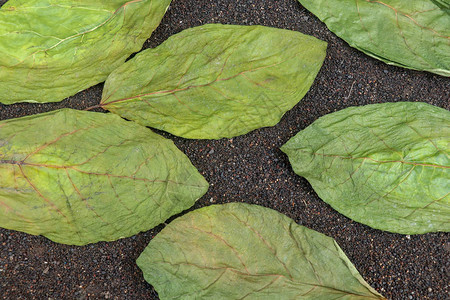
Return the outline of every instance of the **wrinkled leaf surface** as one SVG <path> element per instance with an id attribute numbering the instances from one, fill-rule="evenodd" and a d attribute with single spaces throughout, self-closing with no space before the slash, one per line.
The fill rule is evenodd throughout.
<path id="1" fill-rule="evenodd" d="M 292 108 L 307 92 L 322 64 L 325 56 L 326 43 L 298 32 L 259 26 L 244 26 L 210 24 L 189 29 L 171 37 L 157 48 L 145 50 L 113 72 L 106 81 L 101 103 L 102 107 L 131 120 L 187 138 L 212 139 L 241 135 L 259 127 L 275 125 L 286 111 Z"/>
<path id="2" fill-rule="evenodd" d="M 296 224 L 293 220 L 273 210 L 259 206 L 240 203 L 232 203 L 223 205 L 214 205 L 194 211 L 176 219 L 160 232 L 149 244 L 137 261 L 138 266 L 142 269 L 146 280 L 155 287 L 161 299 L 326 299 L 385 299 L 366 283 L 333 239 L 317 232 Z"/>
<path id="3" fill-rule="evenodd" d="M 418 70 L 423 70 L 450 77 L 450 2 L 446 0 L 360 0 L 298 0 L 302 5 L 309 10 L 325 23 L 330 30 L 354 47 L 371 56 L 390 64 Z"/>
<path id="4" fill-rule="evenodd" d="M 320 197 L 338 211 L 354 220 L 378 229 L 405 234 L 414 234 L 438 231 L 450 231 L 450 112 L 428 104 L 400 102 L 379 104 L 348 108 L 322 117 L 290 140 L 280 149 L 288 155 L 294 170 L 297 174 L 306 178 Z"/>
<path id="5" fill-rule="evenodd" d="M 110 72 L 122 64 L 129 55 L 141 49 L 144 42 L 158 25 L 164 14 L 171 0 L 80 0 L 76 1 L 60 0 L 10 0 L 0 8 L 0 102 L 6 104 L 18 102 L 56 102 L 98 83 L 104 81 Z"/>
<path id="6" fill-rule="evenodd" d="M 0 122 L 0 226 L 37 235 L 43 235 L 56 242 L 79 245 L 100 241 L 109 241 L 129 236 L 156 226 L 171 216 L 188 208 L 206 192 L 208 185 L 183 153 L 178 150 L 172 142 L 135 123 L 125 121 L 114 115 L 65 109 L 48 113 Z"/>

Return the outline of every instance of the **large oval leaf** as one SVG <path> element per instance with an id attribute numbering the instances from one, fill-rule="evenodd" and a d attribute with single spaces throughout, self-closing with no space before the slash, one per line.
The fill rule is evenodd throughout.
<path id="1" fill-rule="evenodd" d="M 178 150 L 172 142 L 135 123 L 125 121 L 114 115 L 64 109 L 48 113 L 0 122 L 0 226 L 33 234 L 41 234 L 56 242 L 79 245 L 100 241 L 108 241 L 129 236 L 151 228 L 189 207 L 206 192 L 208 184 L 192 165 L 186 156 Z"/>
<path id="2" fill-rule="evenodd" d="M 132 1 L 118 0 L 80 0 L 76 1 L 62 0 L 10 0 L 0 8 L 0 102 L 7 104 L 18 102 L 54 102 L 59 101 L 97 83 L 104 81 L 110 72 L 122 64 L 129 55 L 141 49 L 144 42 L 160 22 L 171 0 L 136 0 Z"/>
<path id="3" fill-rule="evenodd" d="M 289 140 L 281 149 L 287 154 L 295 172 L 308 180 L 320 197 L 338 211 L 354 220 L 382 230 L 407 234 L 413 234 L 437 231 L 450 231 L 450 158 L 450 112 L 424 103 L 409 103 L 402 102 L 370 105 L 350 108 L 324 116 Z"/>
<path id="4" fill-rule="evenodd" d="M 186 30 L 169 38 L 166 42 L 154 49 L 145 50 L 116 70 L 107 78 L 102 98 L 101 106 L 128 119 L 187 138 L 212 138 L 231 137 L 246 133 L 259 127 L 275 125 L 286 111 L 292 108 L 307 92 L 322 64 L 325 56 L 326 43 L 298 32 L 258 26 L 243 26 L 210 24 Z"/>
<path id="5" fill-rule="evenodd" d="M 450 2 L 446 0 L 385 0 L 381 1 L 375 0 L 298 0 L 302 5 L 325 22 L 330 30 L 354 47 L 373 57 L 390 64 L 413 69 L 424 70 L 445 76 L 450 76 Z"/>
<path id="6" fill-rule="evenodd" d="M 145 279 L 155 287 L 161 299 L 325 299 L 385 299 L 366 283 L 333 239 L 302 226 L 297 225 L 293 220 L 273 210 L 259 206 L 240 203 L 210 206 L 189 213 L 173 221 L 155 237 L 137 260 L 137 264 L 143 271 Z"/>

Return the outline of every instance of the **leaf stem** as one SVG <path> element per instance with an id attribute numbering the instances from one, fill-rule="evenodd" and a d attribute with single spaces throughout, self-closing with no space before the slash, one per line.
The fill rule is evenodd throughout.
<path id="1" fill-rule="evenodd" d="M 89 111 L 93 109 L 99 108 L 103 108 L 102 104 L 98 104 L 98 105 L 91 106 L 84 109 L 84 111 Z"/>

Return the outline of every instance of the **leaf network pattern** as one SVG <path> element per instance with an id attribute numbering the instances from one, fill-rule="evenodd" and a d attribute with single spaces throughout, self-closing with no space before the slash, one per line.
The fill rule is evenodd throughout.
<path id="1" fill-rule="evenodd" d="M 158 25 L 171 1 L 167 0 L 99 1 L 85 0 L 76 2 L 64 0 L 10 0 L 0 8 L 0 35 L 2 39 L 0 46 L 0 101 L 5 104 L 20 102 L 57 102 L 82 90 L 105 80 L 110 73 L 122 64 L 129 55 L 140 50 L 144 42 Z"/>
<path id="2" fill-rule="evenodd" d="M 113 240 L 147 230 L 166 220 L 170 216 L 190 207 L 207 189 L 208 185 L 183 154 L 169 141 L 136 124 L 124 121 L 115 115 L 64 110 L 45 114 L 3 122 L 0 138 L 0 206 L 2 211 L 1 226 L 34 234 L 41 234 L 55 241 L 70 244 L 84 244 L 101 240 Z M 39 145 L 31 140 L 46 141 Z"/>
<path id="3" fill-rule="evenodd" d="M 448 2 L 428 0 L 414 0 L 410 1 L 396 0 L 349 0 L 341 1 L 335 0 L 331 1 L 317 0 L 298 0 L 302 5 L 326 23 L 330 30 L 354 47 L 368 55 L 390 64 L 413 69 L 429 71 L 444 76 L 450 76 L 450 60 L 448 54 L 450 50 L 450 29 L 448 25 L 450 21 L 450 6 Z"/>
<path id="4" fill-rule="evenodd" d="M 191 212 L 175 220 L 160 232 L 149 244 L 136 262 L 144 273 L 144 277 L 155 287 L 161 298 L 172 299 L 181 297 L 185 299 L 204 298 L 216 298 L 226 294 L 228 299 L 292 299 L 296 298 L 309 299 L 344 297 L 348 299 L 384 299 L 364 281 L 333 239 L 299 225 L 292 220 L 277 212 L 263 207 L 241 203 L 231 203 L 223 205 L 214 205 Z"/>
<path id="5" fill-rule="evenodd" d="M 106 81 L 100 106 L 125 118 L 187 138 L 214 138 L 231 137 L 243 134 L 260 127 L 275 125 L 286 111 L 292 108 L 305 94 L 310 87 L 325 58 L 326 43 L 297 32 L 259 26 L 245 26 L 209 24 L 204 26 L 188 29 L 171 37 L 155 49 L 148 49 L 140 53 L 111 74 Z"/>
<path id="6" fill-rule="evenodd" d="M 386 103 L 355 108 L 350 108 L 322 117 L 283 146 L 282 150 L 287 153 L 296 173 L 307 178 L 320 197 L 340 212 L 352 219 L 378 229 L 407 234 L 423 233 L 433 231 L 450 231 L 450 190 L 448 185 L 450 164 L 449 153 L 450 119 L 448 111 L 422 103 Z"/>

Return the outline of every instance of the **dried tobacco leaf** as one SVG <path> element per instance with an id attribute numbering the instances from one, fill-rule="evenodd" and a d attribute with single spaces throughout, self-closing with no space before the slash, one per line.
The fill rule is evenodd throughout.
<path id="1" fill-rule="evenodd" d="M 322 234 L 297 224 L 291 219 L 273 210 L 259 206 L 240 203 L 230 203 L 223 205 L 215 205 L 196 210 L 174 220 L 155 237 L 137 260 L 137 264 L 143 271 L 145 279 L 154 286 L 161 299 L 335 299 L 385 299 L 367 284 L 333 239 Z"/>
<path id="2" fill-rule="evenodd" d="M 10 0 L 0 8 L 0 102 L 6 104 L 21 102 L 57 102 L 82 90 L 105 80 L 109 73 L 121 65 L 129 55 L 140 50 L 144 42 L 158 25 L 172 0 L 79 0 L 75 1 L 63 0 Z"/>
<path id="3" fill-rule="evenodd" d="M 56 242 L 79 245 L 101 241 L 109 241 L 129 236 L 156 226 L 171 216 L 191 207 L 207 190 L 208 184 L 192 165 L 187 157 L 170 141 L 133 122 L 128 122 L 115 115 L 63 109 L 58 111 L 0 122 L 0 226 L 37 235 L 43 235 Z"/>
<path id="4" fill-rule="evenodd" d="M 282 146 L 281 150 L 287 154 L 295 172 L 309 181 L 319 197 L 343 214 L 354 220 L 378 229 L 405 234 L 415 234 L 438 231 L 450 231 L 450 111 L 423 103 L 400 102 L 369 105 L 360 107 L 352 107 L 321 117 Z"/>
<path id="5" fill-rule="evenodd" d="M 354 47 L 368 55 L 392 65 L 419 70 L 423 70 L 450 77 L 450 2 L 446 0 L 362 0 L 298 0 L 303 6 L 309 10 L 325 23 L 330 30 Z"/>
<path id="6" fill-rule="evenodd" d="M 325 58 L 326 43 L 298 32 L 259 26 L 245 26 L 210 24 L 189 29 L 170 37 L 167 41 L 154 49 L 145 50 L 113 72 L 106 81 L 101 102 L 103 108 L 146 126 L 157 128 L 185 138 L 212 139 L 237 136 L 261 127 L 275 125 L 286 111 L 292 108 L 308 91 Z"/>

